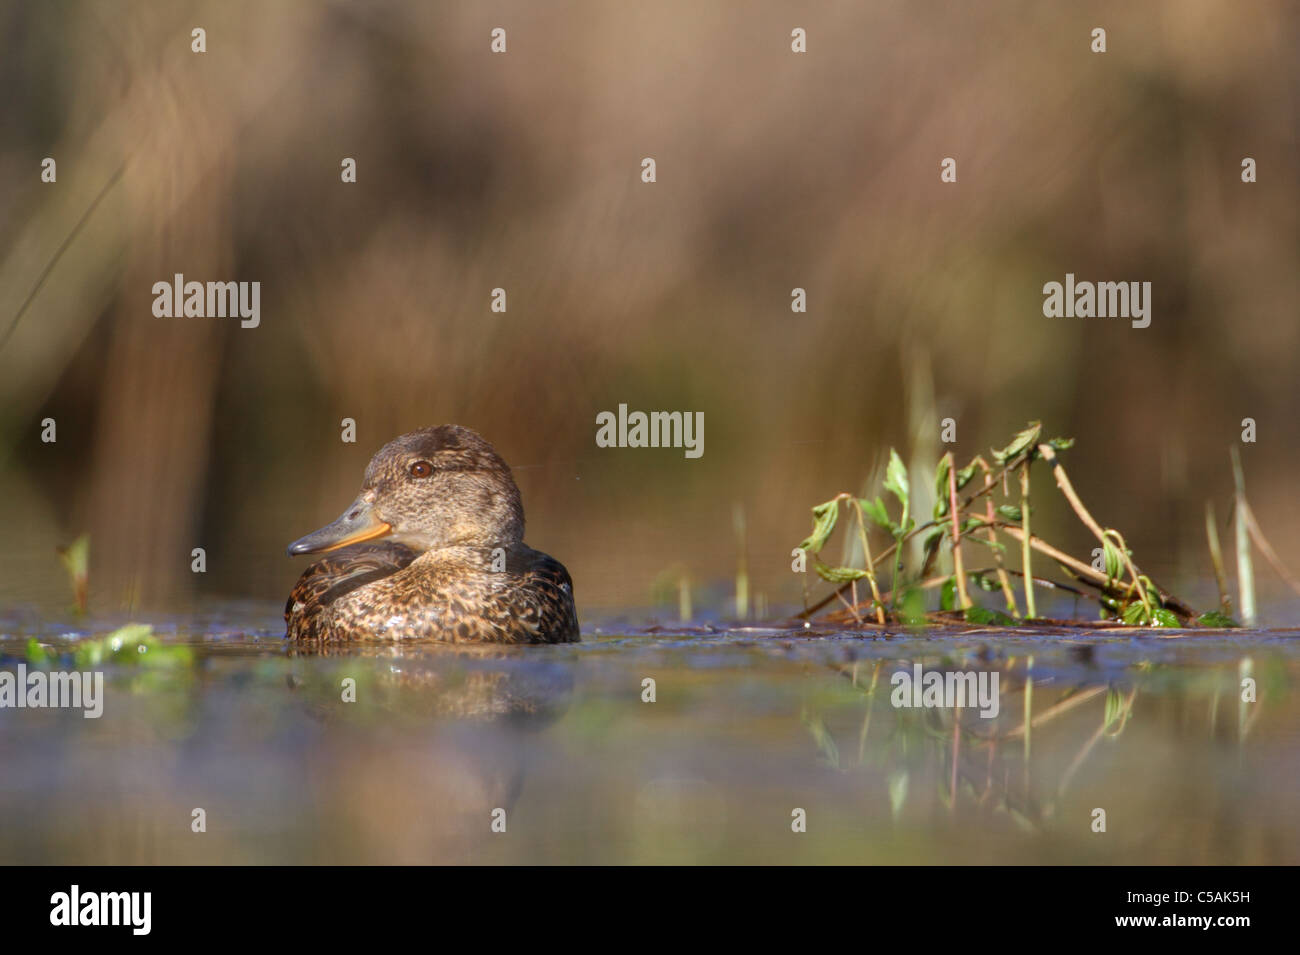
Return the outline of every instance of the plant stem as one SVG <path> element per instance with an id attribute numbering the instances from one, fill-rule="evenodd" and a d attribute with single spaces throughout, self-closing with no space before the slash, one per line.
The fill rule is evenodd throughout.
<path id="1" fill-rule="evenodd" d="M 1245 503 L 1245 514 L 1250 537 L 1272 567 L 1294 592 L 1300 594 L 1300 582 L 1293 577 L 1281 562 L 1271 545 L 1265 537 L 1248 502 Z"/>
<path id="2" fill-rule="evenodd" d="M 858 500 L 849 495 L 849 503 L 856 516 L 859 530 L 860 540 L 863 550 L 868 578 L 873 597 L 877 621 L 882 627 L 885 623 L 884 607 L 878 588 L 874 565 L 861 505 Z"/>
<path id="3" fill-rule="evenodd" d="M 998 578 L 1005 598 L 1008 611 L 1013 617 L 1020 618 L 1019 608 L 1006 570 L 1003 563 L 1002 555 L 997 546 L 997 535 L 993 526 L 996 520 L 993 502 L 990 496 L 986 501 L 986 520 L 988 525 L 986 533 L 995 562 Z M 986 489 L 991 489 L 993 485 L 992 478 L 987 465 L 983 462 L 982 458 L 977 458 L 978 462 L 984 467 Z"/>
<path id="4" fill-rule="evenodd" d="M 1207 541 L 1220 600 L 1221 610 L 1226 614 L 1231 615 L 1231 602 L 1229 596 L 1214 508 L 1213 500 L 1206 500 L 1205 522 Z"/>
<path id="5" fill-rule="evenodd" d="M 1123 593 L 1107 586 L 1108 579 L 1104 573 L 1096 571 L 1088 564 L 1083 563 L 1037 537 L 1030 539 L 1033 549 L 1051 558 L 1077 578 L 1090 583 L 1106 594 Z M 1156 587 L 1155 591 L 1162 605 L 1187 620 L 1195 617 L 1194 611 L 1174 596 Z M 1027 537 L 1019 525 L 999 522 L 998 527 L 1014 539 L 1022 542 Z"/>
<path id="6" fill-rule="evenodd" d="M 1238 569 L 1239 601 L 1242 623 L 1248 626 L 1254 625 L 1256 618 L 1255 585 L 1250 547 L 1248 508 L 1245 495 L 1244 475 L 1238 450 L 1234 445 L 1231 449 L 1231 455 L 1235 489 L 1235 518 L 1234 523 L 1236 552 Z"/>
<path id="7" fill-rule="evenodd" d="M 1038 446 L 1039 453 L 1052 468 L 1058 487 L 1081 521 L 1105 547 L 1108 534 L 1119 540 L 1119 554 L 1131 576 L 1133 584 L 1146 612 L 1146 620 L 1150 622 L 1152 615 L 1152 607 L 1141 581 L 1139 571 L 1129 555 L 1127 547 L 1122 537 L 1117 531 L 1103 529 L 1083 504 L 1072 484 L 1064 468 L 1060 463 L 1050 445 L 1044 443 Z"/>
<path id="8" fill-rule="evenodd" d="M 1021 521 L 1024 533 L 1022 541 L 1022 559 L 1026 607 L 1026 620 L 1037 617 L 1031 561 L 1031 548 L 1032 534 L 1030 524 L 1030 493 L 1029 468 L 1027 464 L 1020 472 L 1021 488 Z"/>
<path id="9" fill-rule="evenodd" d="M 902 563 L 902 544 L 910 535 L 905 533 L 896 540 L 894 545 L 895 565 L 891 585 L 894 596 L 893 608 L 896 612 L 898 596 L 902 593 L 901 583 Z M 906 528 L 909 520 L 909 500 L 904 500 L 902 504 L 902 512 L 898 528 Z"/>
<path id="10" fill-rule="evenodd" d="M 967 589 L 966 579 L 960 541 L 960 524 L 956 496 L 956 478 L 955 461 L 948 469 L 952 543 L 954 560 L 954 568 L 961 609 L 966 610 L 972 606 Z"/>

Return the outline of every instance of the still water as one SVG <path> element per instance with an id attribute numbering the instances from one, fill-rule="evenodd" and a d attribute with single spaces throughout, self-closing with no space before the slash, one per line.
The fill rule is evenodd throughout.
<path id="1" fill-rule="evenodd" d="M 1149 636 L 1090 631 L 919 630 L 881 635 L 819 629 L 634 628 L 586 623 L 580 645 L 480 650 L 418 645 L 297 653 L 283 643 L 273 609 L 230 609 L 215 618 L 153 622 L 155 639 L 94 663 L 104 674 L 103 715 L 89 720 L 77 709 L 0 708 L 0 863 L 1226 863 L 1300 863 L 1300 699 L 1300 631 Z M 997 709 L 893 706 L 893 675 L 931 670 L 997 674 Z M 44 649 L 46 669 L 82 669 L 72 649 L 106 628 L 0 620 L 0 672 L 28 665 L 32 637 Z M 1243 702 L 1243 680 L 1254 685 L 1255 702 Z"/>

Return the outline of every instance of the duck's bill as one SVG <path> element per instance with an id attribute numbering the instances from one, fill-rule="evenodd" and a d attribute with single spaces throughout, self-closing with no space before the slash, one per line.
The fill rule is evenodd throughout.
<path id="1" fill-rule="evenodd" d="M 322 553 L 388 535 L 393 531 L 391 525 L 379 519 L 369 504 L 358 500 L 340 517 L 330 524 L 297 540 L 288 547 L 288 554 L 292 556 Z"/>

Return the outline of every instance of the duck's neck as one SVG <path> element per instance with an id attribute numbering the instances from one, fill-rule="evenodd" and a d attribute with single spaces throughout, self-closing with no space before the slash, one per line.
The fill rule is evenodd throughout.
<path id="1" fill-rule="evenodd" d="M 453 564 L 461 567 L 489 572 L 505 570 L 508 558 L 523 544 L 517 541 L 500 541 L 498 542 L 465 542 L 434 548 L 425 551 L 416 559 L 425 564 Z"/>

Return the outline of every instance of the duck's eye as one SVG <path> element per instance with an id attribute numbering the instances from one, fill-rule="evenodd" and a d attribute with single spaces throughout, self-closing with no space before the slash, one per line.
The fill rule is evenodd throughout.
<path id="1" fill-rule="evenodd" d="M 433 473 L 433 467 L 428 461 L 416 461 L 409 466 L 409 472 L 412 477 L 419 478 L 427 478 Z"/>

